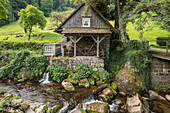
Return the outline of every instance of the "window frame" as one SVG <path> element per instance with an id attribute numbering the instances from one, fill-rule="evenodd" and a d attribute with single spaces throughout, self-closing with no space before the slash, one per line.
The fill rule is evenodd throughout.
<path id="1" fill-rule="evenodd" d="M 82 17 L 82 27 L 91 27 L 91 18 L 89 17 Z M 88 21 L 88 26 L 84 25 L 85 21 L 84 23 L 84 19 L 88 19 L 89 23 Z"/>

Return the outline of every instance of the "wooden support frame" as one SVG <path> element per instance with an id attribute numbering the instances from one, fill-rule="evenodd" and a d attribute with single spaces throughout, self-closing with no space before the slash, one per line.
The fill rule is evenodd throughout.
<path id="1" fill-rule="evenodd" d="M 93 39 L 97 44 L 97 57 L 101 57 L 99 55 L 99 51 L 100 43 L 108 36 L 106 35 L 100 39 L 100 36 L 98 35 L 96 40 L 94 37 L 95 36 L 91 36 Z"/>
<path id="2" fill-rule="evenodd" d="M 77 52 L 76 54 L 77 48 L 77 43 L 81 40 L 83 36 L 79 37 L 77 41 L 77 37 L 75 35 L 73 39 L 69 36 L 67 36 L 74 44 L 74 57 L 76 57 Z"/>
<path id="3" fill-rule="evenodd" d="M 97 56 L 99 59 L 100 56 L 99 55 L 100 49 L 99 51 L 100 43 L 108 36 L 106 35 L 100 39 L 100 37 L 101 36 L 97 35 L 97 40 L 94 36 L 90 35 L 92 38 L 97 44 Z M 80 36 L 77 40 L 77 38 L 75 35 L 72 39 L 70 36 L 66 36 L 74 43 L 74 57 L 76 57 L 77 52 L 76 54 L 77 48 L 77 44 L 83 37 L 84 36 Z M 89 49 L 88 53 L 90 51 Z M 92 46 L 93 48 L 93 45 Z"/>

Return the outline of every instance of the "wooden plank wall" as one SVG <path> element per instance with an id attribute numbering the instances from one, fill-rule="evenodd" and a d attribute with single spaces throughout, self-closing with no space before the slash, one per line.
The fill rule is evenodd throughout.
<path id="1" fill-rule="evenodd" d="M 74 14 L 62 27 L 63 28 L 82 28 L 82 14 L 83 14 L 85 9 L 85 5 L 80 9 L 78 10 L 80 11 L 76 11 L 78 12 Z M 104 22 L 100 16 L 97 16 L 99 15 L 90 8 L 89 9 L 88 14 L 90 11 L 92 15 L 91 20 L 91 27 L 89 28 L 107 28 L 106 22 L 105 24 Z"/>

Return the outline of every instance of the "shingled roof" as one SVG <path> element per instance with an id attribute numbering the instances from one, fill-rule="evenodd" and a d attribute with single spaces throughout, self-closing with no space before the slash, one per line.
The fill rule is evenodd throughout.
<path id="1" fill-rule="evenodd" d="M 62 27 L 68 20 L 69 22 L 69 19 L 81 9 L 85 4 L 84 2 L 83 4 L 82 4 L 74 11 L 73 12 L 59 27 L 54 30 L 54 32 L 61 33 L 67 33 L 69 32 L 68 28 L 67 31 L 63 31 Z M 109 32 L 110 30 L 114 31 L 116 33 L 120 32 L 119 31 L 113 27 L 107 19 L 93 6 L 90 6 L 94 12 L 96 12 L 97 15 L 102 18 L 105 23 L 106 24 L 108 24 L 106 25 L 110 27 L 110 28 L 109 31 L 107 30 L 107 33 L 111 33 Z M 95 30 L 96 33 L 100 33 L 97 31 L 101 31 L 103 30 L 99 30 L 95 29 L 92 31 L 86 29 L 90 29 L 92 28 L 87 28 L 83 29 L 85 28 L 81 29 L 74 29 L 78 31 L 78 30 L 84 32 L 85 31 L 94 32 Z M 73 31 L 73 29 L 70 30 Z M 76 31 L 72 32 L 75 33 L 75 32 Z M 66 30 L 65 28 L 64 30 Z"/>

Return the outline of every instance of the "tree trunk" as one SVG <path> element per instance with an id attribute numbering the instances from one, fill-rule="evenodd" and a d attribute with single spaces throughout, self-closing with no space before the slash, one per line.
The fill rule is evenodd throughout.
<path id="1" fill-rule="evenodd" d="M 119 21 L 119 28 L 120 32 L 119 39 L 125 38 L 122 24 L 121 19 L 121 15 L 120 4 L 120 0 L 117 0 L 117 9 Z"/>
<path id="2" fill-rule="evenodd" d="M 32 29 L 32 25 L 29 31 L 29 35 L 28 40 L 29 42 L 31 38 Z"/>

